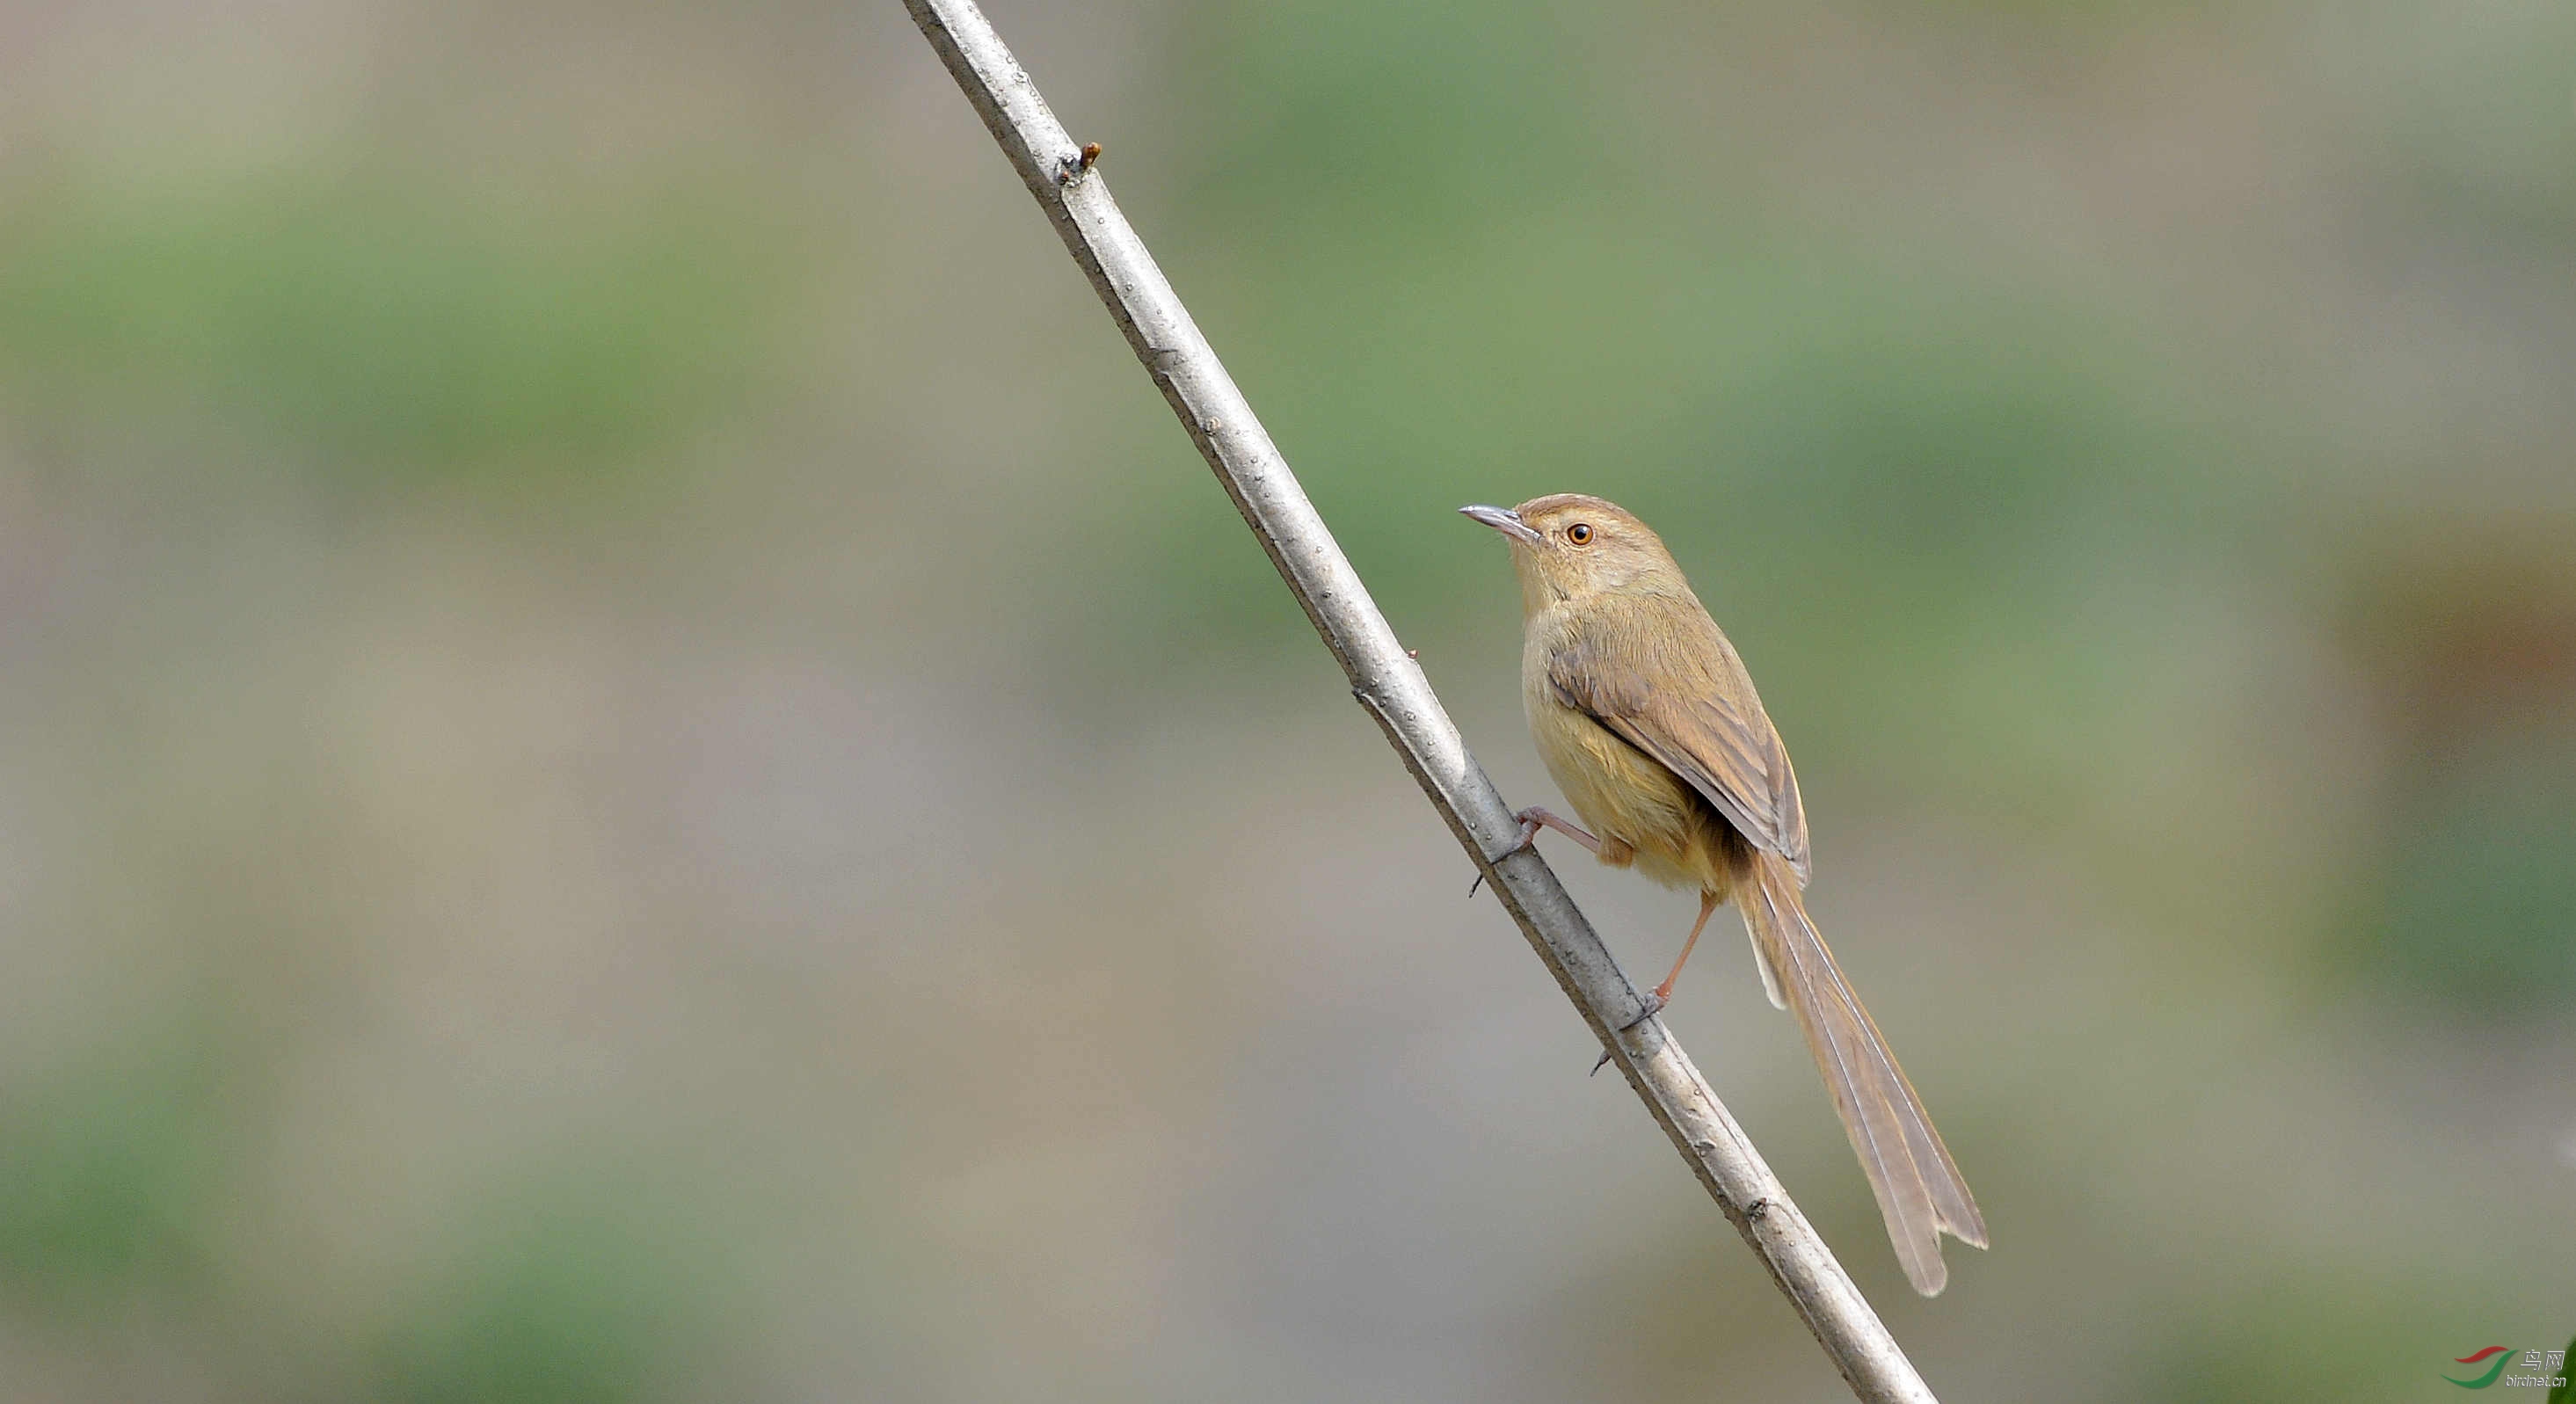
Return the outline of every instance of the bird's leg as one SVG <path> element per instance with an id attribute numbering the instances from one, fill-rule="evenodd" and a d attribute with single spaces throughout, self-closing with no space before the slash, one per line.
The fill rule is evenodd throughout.
<path id="1" fill-rule="evenodd" d="M 1722 900 L 1721 894 L 1704 891 L 1700 913 L 1675 964 L 1664 980 L 1650 992 L 1650 1000 L 1654 1010 L 1659 1010 L 1668 1003 L 1676 980 L 1712 914 Z"/>
<path id="2" fill-rule="evenodd" d="M 1718 894 L 1704 892 L 1701 911 L 1674 966 L 1663 982 L 1642 997 L 1642 1010 L 1632 1021 L 1620 1029 L 1623 1034 L 1667 1007 L 1676 979 L 1710 917 L 1722 899 Z M 1596 1074 L 1612 1057 L 1611 1051 L 1607 1047 L 1591 1071 Z"/>
<path id="3" fill-rule="evenodd" d="M 1662 1011 L 1669 1003 L 1675 983 L 1712 914 L 1723 900 L 1721 894 L 1703 891 L 1701 910 L 1674 965 L 1664 980 L 1642 997 L 1643 1010 L 1636 1018 L 1622 1028 L 1621 1032 Z"/>
<path id="4" fill-rule="evenodd" d="M 1533 846 L 1537 835 L 1542 828 L 1551 828 L 1573 839 L 1597 855 L 1601 850 L 1601 840 L 1582 828 L 1542 807 L 1533 806 L 1520 811 L 1513 816 L 1520 824 L 1520 837 L 1512 852 Z"/>
<path id="5" fill-rule="evenodd" d="M 1596 855 L 1602 853 L 1602 841 L 1584 829 L 1542 807 L 1533 806 L 1517 812 L 1514 817 L 1520 824 L 1519 837 L 1512 847 L 1490 861 L 1495 863 L 1534 846 L 1537 834 L 1544 828 L 1552 828 L 1574 839 Z M 1479 872 L 1471 885 L 1469 896 L 1473 897 L 1483 881 L 1483 873 Z"/>

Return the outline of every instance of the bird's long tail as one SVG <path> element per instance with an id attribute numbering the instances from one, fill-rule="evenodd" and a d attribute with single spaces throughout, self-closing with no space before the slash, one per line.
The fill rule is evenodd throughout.
<path id="1" fill-rule="evenodd" d="M 1804 909 L 1795 875 L 1785 860 L 1767 852 L 1755 852 L 1737 898 L 1754 943 L 1774 973 L 1803 1030 L 1877 1200 L 1904 1272 L 1918 1293 L 1935 1296 L 1947 1283 L 1938 1234 L 1944 1231 L 1978 1248 L 1987 1247 L 1987 1231 L 1972 1196 L 1912 1087 Z"/>

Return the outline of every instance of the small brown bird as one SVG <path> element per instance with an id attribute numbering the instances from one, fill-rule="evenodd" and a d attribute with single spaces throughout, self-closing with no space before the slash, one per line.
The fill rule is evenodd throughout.
<path id="1" fill-rule="evenodd" d="M 1648 998 L 1660 1010 L 1713 910 L 1732 898 L 1743 915 L 1770 1002 L 1795 1013 L 1877 1199 L 1901 1264 L 1917 1292 L 1934 1296 L 1947 1284 L 1939 1232 L 1984 1249 L 1988 1235 L 1974 1200 L 1913 1089 L 1802 906 L 1810 862 L 1807 828 L 1791 763 L 1741 661 L 1655 533 L 1627 511 L 1597 497 L 1559 493 L 1506 509 L 1479 505 L 1460 510 L 1508 537 L 1525 607 L 1524 702 L 1536 750 L 1590 832 L 1538 807 L 1520 812 L 1524 847 L 1548 826 L 1589 847 L 1606 864 L 1700 892 L 1701 911 L 1670 974 Z"/>

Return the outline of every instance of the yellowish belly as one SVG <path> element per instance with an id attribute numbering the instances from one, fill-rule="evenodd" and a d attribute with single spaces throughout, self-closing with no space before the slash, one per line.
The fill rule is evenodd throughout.
<path id="1" fill-rule="evenodd" d="M 1584 714 L 1557 703 L 1551 690 L 1526 698 L 1533 741 L 1552 778 L 1585 825 L 1598 836 L 1632 850 L 1635 869 L 1660 883 L 1725 894 L 1731 885 L 1718 816 L 1669 769 L 1647 757 Z M 1603 855 L 1604 862 L 1621 863 L 1614 848 Z"/>

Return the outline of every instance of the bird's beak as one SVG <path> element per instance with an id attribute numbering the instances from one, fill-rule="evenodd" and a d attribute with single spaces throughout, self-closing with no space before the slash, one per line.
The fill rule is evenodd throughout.
<path id="1" fill-rule="evenodd" d="M 1522 543 L 1536 545 L 1543 541 L 1542 535 L 1524 522 L 1516 511 L 1487 505 L 1470 505 L 1458 509 L 1461 513 Z"/>

